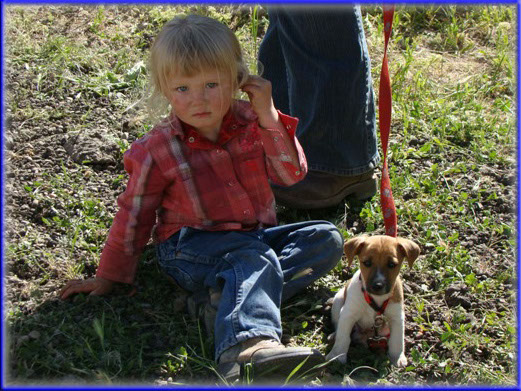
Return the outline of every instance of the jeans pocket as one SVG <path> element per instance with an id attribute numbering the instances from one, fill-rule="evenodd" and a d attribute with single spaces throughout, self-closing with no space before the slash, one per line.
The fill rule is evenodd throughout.
<path id="1" fill-rule="evenodd" d="M 161 268 L 166 274 L 174 279 L 180 287 L 188 291 L 193 292 L 201 289 L 200 283 L 199 285 L 193 280 L 189 271 L 184 269 L 181 261 L 175 261 L 175 265 L 171 264 L 169 265 L 161 264 Z"/>
<path id="2" fill-rule="evenodd" d="M 161 265 L 166 261 L 170 261 L 175 259 L 179 241 L 180 232 L 177 232 L 165 241 L 157 244 L 156 249 L 156 255 L 158 260 Z"/>
<path id="3" fill-rule="evenodd" d="M 171 236 L 167 240 L 163 242 L 158 244 L 156 248 L 157 257 L 160 263 L 164 263 L 166 261 L 171 261 L 177 258 L 179 253 L 183 247 L 186 247 L 187 243 L 193 234 L 199 231 L 199 230 L 189 227 L 183 227 L 182 229 Z"/>

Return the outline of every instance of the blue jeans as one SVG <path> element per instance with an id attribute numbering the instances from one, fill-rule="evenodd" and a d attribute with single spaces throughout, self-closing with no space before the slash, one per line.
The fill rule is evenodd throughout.
<path id="1" fill-rule="evenodd" d="M 306 154 L 310 170 L 348 176 L 359 175 L 374 169 L 380 159 L 377 148 L 375 120 L 374 95 L 372 87 L 371 68 L 359 6 L 277 6 L 269 7 L 269 26 L 259 50 L 259 59 L 264 68 L 262 76 L 272 82 L 274 104 L 281 111 L 300 119 L 297 131 L 297 136 Z"/>
<path id="2" fill-rule="evenodd" d="M 225 349 L 254 337 L 270 337 L 279 340 L 282 334 L 280 308 L 281 302 L 291 297 L 333 268 L 341 258 L 343 247 L 343 237 L 332 223 L 322 221 L 311 221 L 252 231 L 203 231 L 187 227 L 157 246 L 158 259 L 162 270 L 175 279 L 181 287 L 192 292 L 211 289 L 222 291 L 214 327 L 215 355 L 216 360 Z"/>

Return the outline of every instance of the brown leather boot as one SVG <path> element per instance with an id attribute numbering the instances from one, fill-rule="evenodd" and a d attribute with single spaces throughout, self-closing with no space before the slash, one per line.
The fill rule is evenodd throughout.
<path id="1" fill-rule="evenodd" d="M 360 200 L 368 199 L 375 195 L 377 188 L 377 180 L 373 169 L 371 172 L 356 176 L 342 176 L 316 171 L 309 171 L 304 179 L 291 187 L 272 186 L 277 204 L 296 209 L 314 209 L 325 208 L 338 205 L 346 196 L 353 195 Z"/>
<path id="2" fill-rule="evenodd" d="M 241 378 L 244 374 L 244 366 L 248 363 L 252 363 L 253 375 L 253 379 L 264 379 L 286 378 L 299 364 L 304 363 L 297 373 L 297 376 L 326 361 L 324 357 L 317 349 L 297 347 L 286 347 L 275 339 L 259 337 L 250 339 L 236 345 L 228 349 L 222 353 L 218 361 L 218 372 L 226 381 L 234 381 Z"/>

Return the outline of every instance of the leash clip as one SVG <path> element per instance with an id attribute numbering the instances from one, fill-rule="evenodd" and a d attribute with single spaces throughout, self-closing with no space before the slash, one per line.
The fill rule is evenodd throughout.
<path id="1" fill-rule="evenodd" d="M 376 335 L 377 335 L 379 330 L 385 325 L 386 321 L 383 315 L 377 315 L 375 318 L 374 326 L 373 327 Z"/>
<path id="2" fill-rule="evenodd" d="M 374 352 L 386 352 L 388 347 L 388 337 L 386 336 L 379 335 L 381 329 L 385 327 L 387 322 L 385 317 L 382 315 L 377 315 L 373 326 L 374 336 L 367 339 L 369 349 Z"/>

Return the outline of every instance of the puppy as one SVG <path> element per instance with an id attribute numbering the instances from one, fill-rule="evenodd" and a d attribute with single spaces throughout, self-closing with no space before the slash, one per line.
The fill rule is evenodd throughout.
<path id="1" fill-rule="evenodd" d="M 344 250 L 350 267 L 355 256 L 359 257 L 360 268 L 342 289 L 338 291 L 334 298 L 331 310 L 332 321 L 335 328 L 334 345 L 330 353 L 325 357 L 329 360 L 336 359 L 342 363 L 346 362 L 347 352 L 351 343 L 351 334 L 354 327 L 362 335 L 367 335 L 367 329 L 374 334 L 373 341 L 381 342 L 387 338 L 388 355 L 392 364 L 398 367 L 403 367 L 407 365 L 407 360 L 404 354 L 404 324 L 403 289 L 399 274 L 403 260 L 407 258 L 410 268 L 421 252 L 419 246 L 409 239 L 380 236 L 363 236 L 354 238 L 344 243 Z"/>

